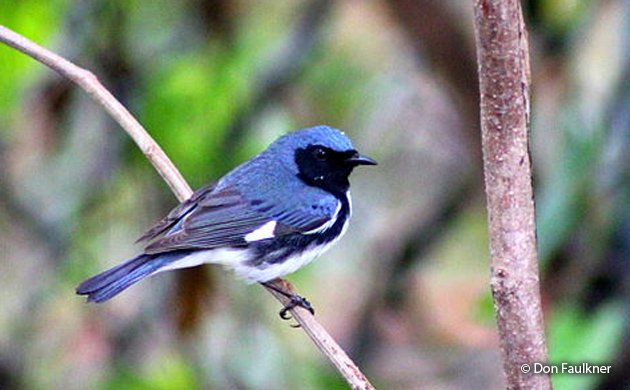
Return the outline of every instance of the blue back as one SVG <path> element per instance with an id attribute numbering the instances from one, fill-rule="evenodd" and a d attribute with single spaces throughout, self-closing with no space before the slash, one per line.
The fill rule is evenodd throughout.
<path id="1" fill-rule="evenodd" d="M 260 154 L 236 168 L 221 179 L 217 186 L 218 191 L 227 186 L 235 186 L 246 198 L 261 200 L 270 205 L 277 205 L 289 209 L 296 208 L 300 209 L 311 208 L 310 214 L 332 217 L 338 204 L 337 199 L 331 194 L 321 189 L 307 185 L 297 178 L 299 172 L 295 159 L 295 151 L 300 148 L 305 148 L 311 145 L 319 145 L 338 151 L 345 151 L 355 149 L 346 135 L 339 130 L 326 126 L 316 126 L 291 132 L 279 138 Z"/>

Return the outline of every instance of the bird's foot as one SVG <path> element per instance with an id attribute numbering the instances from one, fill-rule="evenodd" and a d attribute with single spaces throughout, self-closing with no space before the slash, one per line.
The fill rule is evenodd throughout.
<path id="1" fill-rule="evenodd" d="M 290 301 L 279 311 L 279 315 L 283 320 L 287 320 L 292 319 L 288 312 L 292 309 L 296 307 L 301 307 L 307 310 L 313 315 L 315 314 L 315 310 L 311 304 L 306 298 L 294 293 L 286 291 L 271 282 L 266 282 L 264 283 L 260 283 L 264 286 L 290 299 Z M 294 327 L 299 327 L 299 325 L 291 325 Z"/>
<path id="2" fill-rule="evenodd" d="M 313 316 L 315 313 L 314 309 L 309 301 L 305 298 L 297 294 L 287 295 L 290 300 L 291 301 L 287 304 L 280 310 L 279 315 L 282 319 L 287 320 L 291 318 L 287 311 L 299 306 L 309 311 Z"/>

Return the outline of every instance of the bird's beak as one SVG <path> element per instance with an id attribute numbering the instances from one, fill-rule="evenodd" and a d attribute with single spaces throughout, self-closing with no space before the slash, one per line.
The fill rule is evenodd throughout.
<path id="1" fill-rule="evenodd" d="M 354 166 L 363 165 L 377 165 L 377 162 L 373 159 L 369 157 L 361 155 L 357 152 L 346 160 L 348 163 Z"/>

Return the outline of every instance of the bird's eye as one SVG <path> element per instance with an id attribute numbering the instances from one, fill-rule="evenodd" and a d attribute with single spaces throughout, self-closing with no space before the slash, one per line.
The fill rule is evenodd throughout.
<path id="1" fill-rule="evenodd" d="M 328 153 L 325 149 L 321 148 L 316 148 L 313 153 L 315 158 L 320 161 L 326 161 L 328 158 Z"/>

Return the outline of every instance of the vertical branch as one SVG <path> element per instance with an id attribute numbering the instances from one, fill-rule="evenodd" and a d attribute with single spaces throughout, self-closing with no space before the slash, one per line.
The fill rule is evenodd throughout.
<path id="1" fill-rule="evenodd" d="M 505 370 L 509 389 L 551 389 L 550 378 L 546 375 L 523 373 L 521 369 L 523 364 L 547 361 L 547 355 L 540 298 L 534 207 L 531 179 L 531 165 L 528 146 L 529 104 L 529 59 L 526 32 L 519 0 L 474 0 L 476 39 L 479 69 L 482 142 L 486 193 L 489 219 L 491 261 L 491 284 Z"/>

